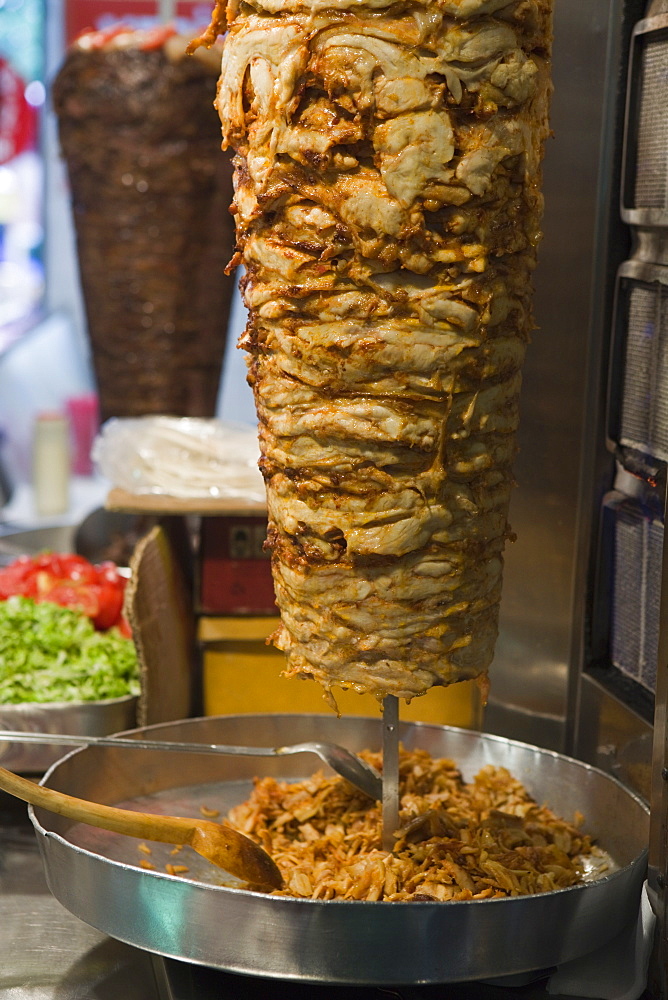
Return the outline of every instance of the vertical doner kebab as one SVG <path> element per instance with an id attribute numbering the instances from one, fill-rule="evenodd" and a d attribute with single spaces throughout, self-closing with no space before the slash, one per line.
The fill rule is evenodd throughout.
<path id="1" fill-rule="evenodd" d="M 121 25 L 104 31 L 87 30 L 70 45 L 53 84 L 53 101 L 70 184 L 82 290 L 102 420 L 152 414 L 204 417 L 215 414 L 232 286 L 220 276 L 233 246 L 232 224 L 227 209 L 231 193 L 228 158 L 220 153 L 216 115 L 212 106 L 220 64 L 219 47 L 194 59 L 186 56 L 187 39 L 168 26 L 142 30 Z"/>
<path id="2" fill-rule="evenodd" d="M 437 685 L 485 675 L 494 653 L 523 359 L 533 323 L 531 282 L 541 221 L 540 163 L 548 126 L 551 0 L 243 0 L 217 5 L 209 36 L 227 31 L 217 100 L 225 145 L 236 149 L 235 214 L 249 320 L 243 343 L 251 355 L 250 374 L 258 410 L 276 593 L 282 620 L 274 641 L 288 656 L 287 674 L 314 677 L 328 690 L 337 686 L 410 699 Z"/>

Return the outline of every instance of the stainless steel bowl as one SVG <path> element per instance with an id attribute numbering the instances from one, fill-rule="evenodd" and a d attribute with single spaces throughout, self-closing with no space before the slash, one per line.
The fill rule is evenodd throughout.
<path id="1" fill-rule="evenodd" d="M 137 696 L 129 696 L 92 702 L 26 703 L 15 705 L 0 705 L 0 730 L 95 736 L 104 736 L 134 727 L 137 723 Z M 0 566 L 8 564 L 20 555 L 36 555 L 43 551 L 62 552 L 78 551 L 75 547 L 75 527 L 67 524 L 11 532 L 0 536 Z M 15 743 L 0 743 L 0 766 L 19 772 L 42 774 L 63 755 L 63 748 Z"/>
<path id="2" fill-rule="evenodd" d="M 0 566 L 7 565 L 19 556 L 25 555 L 34 556 L 44 551 L 63 552 L 73 551 L 74 537 L 74 526 L 63 524 L 40 528 L 12 531 L 0 534 Z"/>
<path id="3" fill-rule="evenodd" d="M 111 734 L 134 727 L 137 721 L 137 696 L 128 695 L 120 698 L 89 702 L 33 703 L 24 703 L 13 705 L 0 705 L 0 730 L 24 732 L 63 733 L 70 735 L 101 736 Z M 0 765 L 16 772 L 42 774 L 64 754 L 62 748 L 17 742 L 0 743 Z"/>
<path id="4" fill-rule="evenodd" d="M 178 858 L 191 869 L 185 878 L 141 869 L 137 842 L 65 820 L 37 809 L 31 811 L 49 885 L 56 898 L 80 918 L 113 937 L 158 954 L 233 972 L 292 980 L 372 985 L 446 983 L 495 978 L 550 968 L 603 946 L 636 917 L 645 873 L 649 817 L 646 805 L 611 776 L 556 753 L 501 738 L 435 725 L 402 724 L 400 736 L 406 747 L 423 747 L 434 755 L 454 757 L 468 779 L 487 763 L 506 766 L 535 796 L 569 819 L 577 809 L 587 817 L 585 826 L 614 858 L 618 869 L 601 879 L 571 888 L 529 897 L 443 903 L 330 902 L 268 896 L 223 884 L 221 873 L 186 849 Z M 227 758 L 98 747 L 75 751 L 56 764 L 42 780 L 49 787 L 106 803 L 132 804 L 142 810 L 197 816 L 203 804 L 222 811 L 245 797 L 259 765 L 253 758 Z M 265 715 L 196 719 L 142 728 L 133 733 L 171 740 L 278 745 L 315 738 L 341 743 L 353 750 L 381 747 L 382 720 L 300 715 Z M 261 772 L 289 778 L 303 777 L 317 769 L 312 755 L 262 760 Z M 158 869 L 171 857 L 156 844 L 152 858 Z"/>

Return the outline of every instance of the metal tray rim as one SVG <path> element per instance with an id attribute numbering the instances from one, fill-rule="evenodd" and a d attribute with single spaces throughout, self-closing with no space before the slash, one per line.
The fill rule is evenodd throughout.
<path id="1" fill-rule="evenodd" d="M 358 900 L 318 900 L 281 897 L 140 868 L 120 856 L 117 861 L 87 842 L 80 846 L 69 840 L 66 826 L 51 828 L 41 810 L 30 810 L 51 891 L 59 901 L 81 919 L 114 938 L 159 955 L 240 974 L 293 981 L 374 985 L 461 982 L 527 973 L 552 967 L 601 947 L 635 920 L 646 871 L 648 808 L 615 777 L 576 759 L 524 743 L 470 730 L 411 722 L 401 724 L 408 746 L 425 745 L 434 755 L 455 758 L 468 780 L 479 762 L 494 760 L 507 767 L 527 761 L 535 780 L 544 775 L 568 776 L 566 788 L 573 784 L 601 793 L 604 806 L 591 814 L 591 826 L 605 847 L 604 832 L 615 819 L 605 812 L 605 803 L 630 804 L 615 870 L 592 881 L 531 896 L 450 902 L 426 901 L 389 903 Z M 188 738 L 225 741 L 228 734 L 248 733 L 249 745 L 269 735 L 282 743 L 311 730 L 354 747 L 375 746 L 383 725 L 381 719 L 347 718 L 341 731 L 333 716 L 315 716 L 298 726 L 296 714 L 267 714 L 275 725 L 270 726 L 265 717 L 205 717 L 201 731 L 193 718 L 126 731 L 126 735 L 166 730 L 165 740 L 186 731 Z M 98 757 L 92 756 L 65 766 L 63 790 L 76 792 L 77 777 L 89 774 L 88 794 L 95 797 Z M 220 781 L 250 783 L 250 768 L 224 769 Z M 196 769 L 189 767 L 164 787 L 189 789 Z M 41 779 L 45 785 L 61 762 L 91 749 L 85 748 L 66 753 Z M 299 780 L 301 765 L 296 763 L 285 778 Z M 127 899 L 134 899 L 132 924 L 128 924 Z M 586 813 L 581 793 L 572 804 Z M 202 783 L 217 780 L 205 769 Z M 547 783 L 544 791 L 548 802 L 554 785 Z M 422 732 L 434 731 L 422 741 Z"/>
<path id="2" fill-rule="evenodd" d="M 567 761 L 616 785 L 638 804 L 649 818 L 650 808 L 643 798 L 627 787 L 616 777 L 588 763 L 558 752 L 513 739 L 453 726 L 416 722 L 406 724 L 412 729 L 435 729 L 473 737 L 484 736 L 486 742 L 519 747 L 559 761 Z M 455 900 L 447 902 L 448 908 L 457 907 L 504 905 L 521 902 L 526 907 L 533 900 L 575 893 L 619 879 L 632 868 L 638 867 L 649 854 L 646 847 L 628 863 L 599 878 L 532 896 L 471 900 Z M 273 902 L 280 904 L 330 908 L 333 902 L 338 906 L 371 908 L 389 906 L 383 901 L 349 900 L 317 900 L 283 896 L 271 896 Z M 33 806 L 29 806 L 28 811 L 34 827 L 42 836 L 54 838 L 69 849 L 96 859 L 102 856 L 73 843 L 54 831 L 47 830 L 38 820 Z M 207 890 L 266 898 L 266 894 L 233 886 L 217 885 L 191 880 L 192 884 L 204 886 Z M 46 786 L 52 772 L 65 760 L 85 751 L 87 747 L 81 747 L 68 752 L 52 764 L 38 783 Z M 393 908 L 427 908 L 442 907 L 444 903 L 436 901 L 398 901 L 392 904 Z M 156 724 L 115 734 L 127 736 L 137 732 L 155 731 L 175 725 L 171 722 Z M 165 872 L 146 870 L 141 873 L 154 878 L 173 880 L 179 878 Z M 136 867 L 113 859 L 103 858 L 106 864 L 133 872 Z M 258 713 L 254 718 L 277 718 L 274 713 Z M 332 717 L 323 713 L 310 716 L 315 720 Z M 359 717 L 361 721 L 376 721 L 375 717 Z M 201 719 L 193 718 L 186 721 L 196 723 Z M 209 721 L 216 717 L 200 717 Z"/>
<path id="3" fill-rule="evenodd" d="M 272 895 L 231 885 L 219 885 L 190 879 L 189 884 L 205 888 L 208 892 L 231 893 L 245 897 L 253 896 L 263 899 L 271 898 L 273 904 L 284 906 L 295 905 L 329 909 L 333 906 L 351 908 L 381 908 L 384 912 L 390 905 L 393 909 L 408 908 L 412 911 L 418 908 L 429 910 L 446 906 L 450 909 L 457 908 L 506 906 L 521 904 L 526 908 L 532 901 L 579 893 L 594 886 L 601 886 L 623 878 L 630 869 L 638 867 L 648 855 L 648 849 L 643 849 L 631 862 L 606 875 L 567 887 L 527 896 L 464 900 L 452 900 L 447 902 L 419 900 L 415 902 L 408 900 L 394 902 L 359 900 L 325 900 Z M 34 807 L 29 805 L 28 810 L 32 823 L 40 835 L 58 842 L 68 849 L 96 860 L 102 860 L 107 865 L 127 871 L 136 872 L 136 866 L 103 856 L 73 843 L 58 833 L 45 829 L 36 817 Z M 178 882 L 183 880 L 166 872 L 144 869 L 141 873 L 142 877 L 155 878 Z"/>
<path id="4" fill-rule="evenodd" d="M 138 700 L 138 695 L 128 694 L 113 698 L 92 700 L 78 700 L 51 702 L 41 702 L 37 701 L 14 703 L 0 703 L 0 716 L 7 712 L 27 713 L 39 709 L 65 709 L 86 706 L 108 706 Z M 52 765 L 53 766 L 58 763 L 61 758 Z M 113 735 L 120 735 L 119 732 Z"/>
<path id="5" fill-rule="evenodd" d="M 484 738 L 485 742 L 520 748 L 550 759 L 575 765 L 585 771 L 596 775 L 616 786 L 637 803 L 649 817 L 650 809 L 648 801 L 636 791 L 623 783 L 619 778 L 597 766 L 564 753 L 511 738 L 467 728 L 416 721 L 400 722 L 400 729 L 447 732 L 471 739 Z M 181 722 L 192 724 L 239 718 L 244 716 L 228 716 L 220 715 L 194 717 L 183 720 L 174 720 L 121 731 L 111 735 L 126 737 L 134 735 L 156 734 L 162 729 L 168 729 Z M 67 758 L 86 751 L 87 747 L 79 747 L 64 754 L 51 765 L 40 780 L 40 784 L 46 784 L 52 772 Z M 257 713 L 252 715 L 252 719 L 290 719 L 295 717 L 292 713 Z M 381 717 L 365 716 L 354 716 L 355 721 L 362 723 L 370 722 L 380 726 L 382 722 Z M 309 718 L 316 721 L 333 719 L 330 713 L 309 713 Z M 126 696 L 122 698 L 88 704 L 110 704 L 116 701 L 122 701 L 135 696 Z"/>

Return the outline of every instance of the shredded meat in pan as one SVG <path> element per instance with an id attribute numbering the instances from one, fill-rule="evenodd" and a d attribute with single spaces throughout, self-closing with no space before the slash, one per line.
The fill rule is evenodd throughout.
<path id="1" fill-rule="evenodd" d="M 568 822 L 534 801 L 520 782 L 502 767 L 486 766 L 467 784 L 452 760 L 432 758 L 425 750 L 400 751 L 401 824 L 393 854 L 381 850 L 381 809 L 343 779 L 326 777 L 321 773 L 299 783 L 280 782 L 268 777 L 257 779 L 249 800 L 231 810 L 228 819 L 236 828 L 260 842 L 280 866 L 286 888 L 274 894 L 306 898 L 402 901 L 440 901 L 481 899 L 526 895 L 568 887 L 583 880 L 585 860 L 600 852 L 578 828 L 582 816 Z M 360 755 L 379 768 L 381 755 L 365 751 Z"/>

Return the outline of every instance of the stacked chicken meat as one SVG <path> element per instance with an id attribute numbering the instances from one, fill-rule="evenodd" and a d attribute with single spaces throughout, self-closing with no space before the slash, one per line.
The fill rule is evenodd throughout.
<path id="1" fill-rule="evenodd" d="M 278 0 L 243 0 L 216 13 L 215 30 L 227 30 L 217 102 L 225 143 L 237 150 L 235 212 L 249 322 L 243 341 L 251 355 L 250 374 L 258 409 L 276 592 L 282 620 L 275 641 L 287 653 L 289 674 L 315 677 L 328 690 L 339 686 L 410 699 L 432 687 L 485 674 L 494 652 L 516 437 L 522 361 L 533 324 L 531 283 L 541 220 L 540 163 L 548 126 L 551 0 Z"/>

